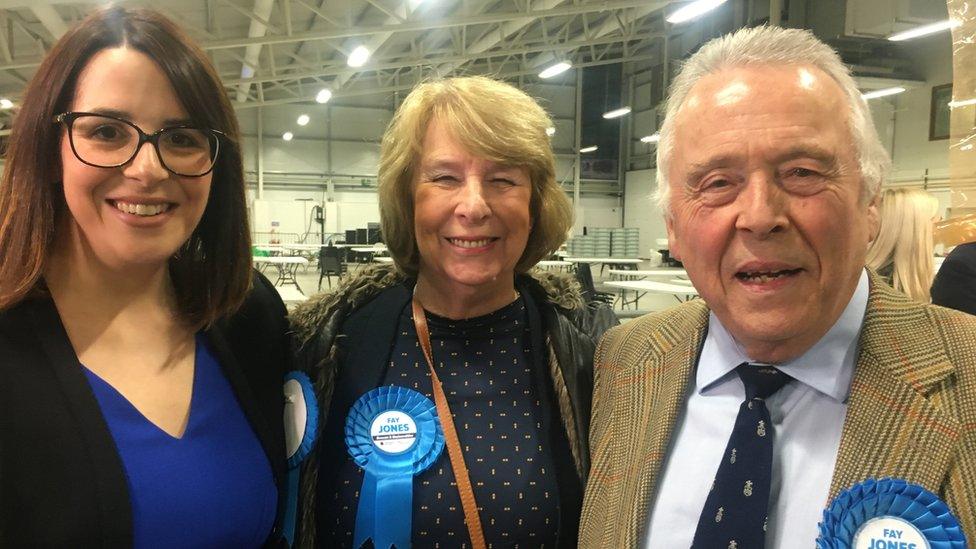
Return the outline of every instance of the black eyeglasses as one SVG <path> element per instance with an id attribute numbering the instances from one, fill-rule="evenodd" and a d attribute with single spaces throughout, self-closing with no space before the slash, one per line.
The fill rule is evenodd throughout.
<path id="1" fill-rule="evenodd" d="M 102 114 L 83 112 L 67 112 L 55 116 L 54 122 L 65 126 L 68 132 L 70 145 L 74 154 L 81 162 L 94 167 L 109 168 L 119 167 L 131 162 L 146 141 L 152 144 L 163 167 L 175 175 L 186 177 L 200 177 L 212 172 L 219 152 L 221 138 L 224 134 L 215 130 L 184 125 L 163 128 L 148 134 L 128 120 Z"/>

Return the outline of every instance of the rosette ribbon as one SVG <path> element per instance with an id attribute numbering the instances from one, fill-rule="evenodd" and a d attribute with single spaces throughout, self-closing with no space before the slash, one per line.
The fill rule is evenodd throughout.
<path id="1" fill-rule="evenodd" d="M 446 444 L 433 402 L 422 394 L 407 388 L 384 385 L 361 396 L 352 407 L 345 423 L 345 440 L 349 453 L 356 463 L 365 470 L 361 489 L 354 534 L 354 547 L 360 547 L 369 538 L 377 549 L 388 549 L 392 546 L 402 549 L 409 547 L 412 521 L 412 501 L 413 477 L 427 469 L 437 460 Z M 377 421 L 380 415 L 396 412 L 408 416 L 415 426 L 415 438 L 384 447 L 382 435 L 376 435 Z"/>
<path id="2" fill-rule="evenodd" d="M 286 374 L 283 391 L 285 400 L 284 413 L 284 424 L 288 470 L 287 477 L 285 512 L 283 519 L 283 536 L 290 547 L 294 541 L 297 515 L 300 469 L 300 465 L 313 449 L 317 432 L 318 407 L 313 385 L 308 376 L 302 372 L 293 371 Z"/>
<path id="3" fill-rule="evenodd" d="M 920 486 L 900 479 L 885 478 L 879 480 L 869 479 L 853 486 L 840 493 L 823 513 L 816 545 L 818 549 L 859 549 L 877 546 L 881 542 L 866 532 L 872 522 L 883 521 L 887 524 L 899 524 L 912 536 L 917 537 L 931 549 L 966 549 L 967 543 L 958 521 L 952 514 L 947 505 L 936 495 Z M 894 532 L 899 530 L 889 529 L 882 532 Z M 916 549 L 925 549 L 920 544 Z"/>

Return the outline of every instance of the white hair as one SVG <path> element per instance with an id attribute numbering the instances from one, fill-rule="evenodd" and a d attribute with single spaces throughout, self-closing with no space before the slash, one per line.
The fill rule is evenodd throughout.
<path id="1" fill-rule="evenodd" d="M 863 199 L 873 199 L 879 192 L 882 181 L 890 170 L 890 159 L 878 136 L 869 110 L 849 71 L 835 51 L 807 30 L 761 26 L 743 29 L 709 41 L 685 62 L 671 85 L 657 149 L 657 189 L 654 196 L 659 207 L 670 217 L 670 189 L 667 178 L 667 168 L 673 148 L 674 127 L 676 115 L 691 90 L 701 78 L 729 68 L 756 65 L 809 65 L 819 69 L 831 77 L 840 87 L 850 108 L 849 124 L 861 173 Z"/>

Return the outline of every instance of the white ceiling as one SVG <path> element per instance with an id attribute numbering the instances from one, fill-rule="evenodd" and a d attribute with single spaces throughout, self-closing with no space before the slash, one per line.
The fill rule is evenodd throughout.
<path id="1" fill-rule="evenodd" d="M 311 102 L 322 87 L 329 87 L 338 99 L 390 94 L 411 88 L 420 78 L 459 73 L 488 73 L 506 77 L 535 74 L 558 57 L 583 66 L 657 58 L 663 42 L 661 12 L 670 2 L 637 0 L 150 0 L 131 4 L 145 5 L 159 10 L 184 27 L 210 55 L 239 110 L 266 105 Z M 101 4 L 68 0 L 0 0 L 0 95 L 16 100 L 45 52 L 65 30 Z M 356 69 L 346 66 L 348 52 L 361 43 L 373 52 L 366 66 Z"/>
<path id="2" fill-rule="evenodd" d="M 395 107 L 396 97 L 423 79 L 454 74 L 483 74 L 538 83 L 536 73 L 556 60 L 570 60 L 576 68 L 629 61 L 624 73 L 633 74 L 638 85 L 650 78 L 650 68 L 657 67 L 657 87 L 666 86 L 659 73 L 673 73 L 676 61 L 696 49 L 704 41 L 745 23 L 760 24 L 770 11 L 766 0 L 736 0 L 725 4 L 715 15 L 690 25 L 671 26 L 662 17 L 684 2 L 645 0 L 140 0 L 120 3 L 156 8 L 186 29 L 210 55 L 242 119 L 250 119 L 254 107 L 279 105 L 285 114 L 302 104 L 315 109 L 314 97 L 322 87 L 333 90 L 333 105 Z M 99 0 L 0 0 L 0 96 L 18 102 L 25 86 L 48 48 L 72 25 L 106 2 Z M 884 40 L 854 36 L 844 30 L 850 5 L 873 4 L 891 0 L 790 0 L 792 24 L 813 27 L 843 54 L 866 90 L 895 84 L 916 85 L 915 68 Z M 358 45 L 366 45 L 373 54 L 365 67 L 348 68 L 347 55 Z M 574 84 L 577 71 L 571 71 L 551 80 L 556 84 Z M 0 127 L 8 127 L 12 110 L 0 111 Z M 919 3 L 945 9 L 943 0 L 912 0 Z"/>

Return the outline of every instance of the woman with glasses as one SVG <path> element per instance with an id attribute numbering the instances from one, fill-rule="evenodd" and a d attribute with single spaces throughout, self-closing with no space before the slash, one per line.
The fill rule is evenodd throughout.
<path id="1" fill-rule="evenodd" d="M 0 192 L 0 461 L 0 546 L 204 546 L 257 547 L 275 539 L 284 456 L 281 385 L 288 351 L 284 306 L 268 282 L 251 270 L 239 132 L 233 111 L 211 62 L 171 21 L 145 9 L 115 7 L 97 11 L 63 36 L 44 59 L 26 90 L 12 130 Z"/>

